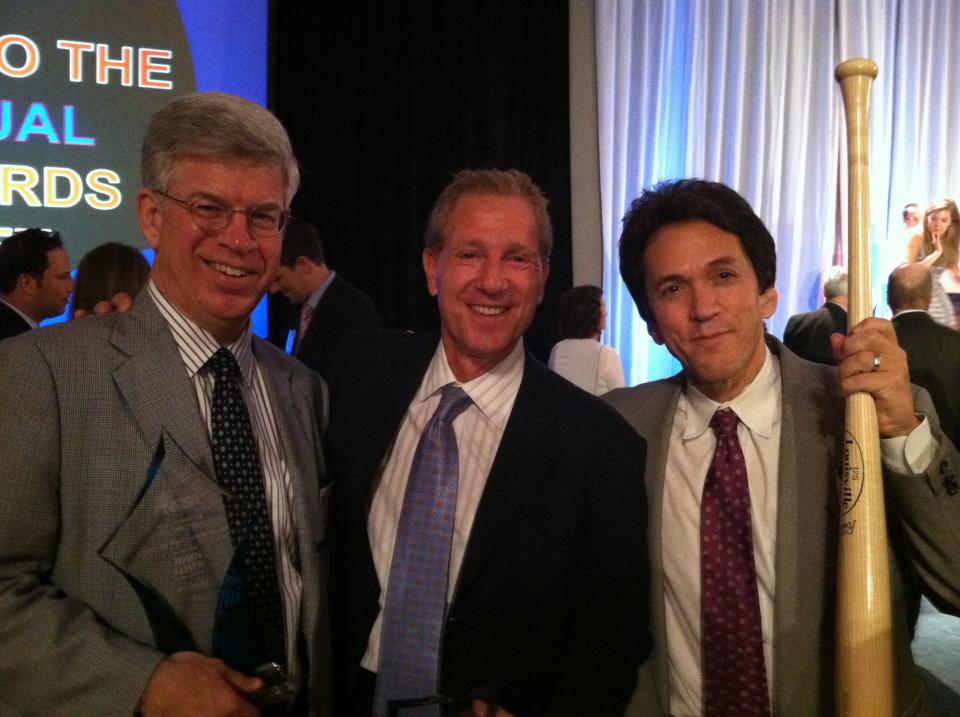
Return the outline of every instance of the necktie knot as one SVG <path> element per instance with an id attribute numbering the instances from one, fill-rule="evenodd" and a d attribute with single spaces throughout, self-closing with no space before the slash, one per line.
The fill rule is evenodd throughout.
<path id="1" fill-rule="evenodd" d="M 471 398 L 462 388 L 455 386 L 451 383 L 443 386 L 441 400 L 434 414 L 437 420 L 448 423 L 452 423 L 472 402 Z"/>
<path id="2" fill-rule="evenodd" d="M 232 352 L 228 348 L 221 347 L 211 357 L 206 364 L 213 372 L 215 379 L 218 381 L 222 379 L 235 379 L 239 377 L 240 371 L 238 363 Z"/>
<path id="3" fill-rule="evenodd" d="M 719 409 L 714 414 L 710 421 L 710 425 L 718 439 L 727 437 L 736 437 L 737 428 L 739 423 L 739 418 L 735 412 L 730 409 Z"/>

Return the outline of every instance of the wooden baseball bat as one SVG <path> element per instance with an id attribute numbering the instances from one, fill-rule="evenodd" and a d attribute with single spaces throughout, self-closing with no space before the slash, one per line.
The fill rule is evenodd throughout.
<path id="1" fill-rule="evenodd" d="M 838 551 L 836 650 L 836 711 L 842 717 L 885 717 L 893 715 L 893 654 L 891 640 L 891 612 L 888 549 L 877 414 L 872 396 L 860 392 L 846 399 L 843 471 L 841 476 Z M 848 324 L 851 328 L 870 315 L 868 124 L 869 93 L 878 65 L 868 59 L 851 59 L 840 64 L 834 73 L 841 87 L 847 123 L 848 163 L 849 229 L 848 273 L 849 289 Z"/>

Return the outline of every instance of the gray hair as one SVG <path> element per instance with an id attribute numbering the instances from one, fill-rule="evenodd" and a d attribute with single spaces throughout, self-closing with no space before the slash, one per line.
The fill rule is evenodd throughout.
<path id="1" fill-rule="evenodd" d="M 219 92 L 202 92 L 178 97 L 155 112 L 150 121 L 142 144 L 141 171 L 144 187 L 166 192 L 172 180 L 178 161 L 191 156 L 222 160 L 247 160 L 267 165 L 278 165 L 283 172 L 286 188 L 286 206 L 290 203 L 299 186 L 300 174 L 286 130 L 274 115 L 259 105 L 237 96 Z"/>
<path id="2" fill-rule="evenodd" d="M 826 300 L 838 297 L 844 297 L 848 295 L 848 273 L 846 268 L 842 266 L 833 266 L 824 271 L 822 278 L 823 284 L 823 294 Z"/>
<path id="3" fill-rule="evenodd" d="M 483 170 L 463 170 L 455 174 L 453 179 L 444 189 L 433 206 L 425 232 L 425 245 L 427 249 L 438 250 L 444 245 L 446 225 L 458 202 L 467 195 L 488 195 L 523 198 L 529 202 L 534 213 L 537 227 L 539 255 L 546 261 L 552 252 L 553 240 L 552 226 L 547 209 L 548 200 L 542 191 L 527 174 L 517 169 L 501 170 Z"/>

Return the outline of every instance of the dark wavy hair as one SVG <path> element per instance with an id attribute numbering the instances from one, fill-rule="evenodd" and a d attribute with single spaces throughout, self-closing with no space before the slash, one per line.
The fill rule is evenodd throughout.
<path id="1" fill-rule="evenodd" d="M 720 183 L 697 179 L 681 179 L 657 184 L 654 188 L 645 190 L 631 205 L 624 219 L 619 245 L 621 275 L 631 294 L 643 319 L 648 322 L 652 317 L 646 294 L 645 279 L 645 251 L 652 235 L 663 226 L 699 221 L 706 222 L 737 237 L 757 276 L 760 294 L 772 287 L 776 277 L 776 252 L 773 237 L 745 199 L 734 190 Z"/>
<path id="2" fill-rule="evenodd" d="M 49 266 L 48 254 L 51 250 L 64 248 L 59 232 L 36 228 L 29 228 L 13 234 L 0 242 L 0 293 L 8 294 L 14 291 L 19 276 L 26 274 L 40 281 Z"/>
<path id="3" fill-rule="evenodd" d="M 602 315 L 602 291 L 600 287 L 593 285 L 580 285 L 567 290 L 561 296 L 559 302 L 559 334 L 561 339 L 571 339 L 592 338 L 599 332 Z"/>
<path id="4" fill-rule="evenodd" d="M 314 226 L 305 220 L 292 215 L 284 234 L 282 246 L 280 264 L 288 268 L 292 268 L 298 257 L 303 256 L 318 265 L 325 263 L 325 254 L 323 242 L 318 232 Z"/>

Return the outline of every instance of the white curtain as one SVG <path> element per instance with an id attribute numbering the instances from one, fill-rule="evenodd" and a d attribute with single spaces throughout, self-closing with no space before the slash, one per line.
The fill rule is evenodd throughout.
<path id="1" fill-rule="evenodd" d="M 838 224 L 838 196 L 846 197 L 844 113 L 833 74 L 837 63 L 851 57 L 871 57 L 880 71 L 872 92 L 870 121 L 872 265 L 875 306 L 884 310 L 882 284 L 905 250 L 899 210 L 910 200 L 924 205 L 936 196 L 960 194 L 960 118 L 953 107 L 960 99 L 960 57 L 952 36 L 960 23 L 960 4 L 949 0 L 595 0 L 599 142 L 604 260 L 604 288 L 609 308 L 607 341 L 619 349 L 630 384 L 665 376 L 679 368 L 666 350 L 653 344 L 619 275 L 617 248 L 621 219 L 633 198 L 658 181 L 682 177 L 701 177 L 726 183 L 745 196 L 777 240 L 780 304 L 767 329 L 779 337 L 790 315 L 815 308 L 820 302 L 819 273 L 833 263 L 844 263 L 845 245 L 838 241 L 838 225 L 846 233 L 845 218 Z"/>

